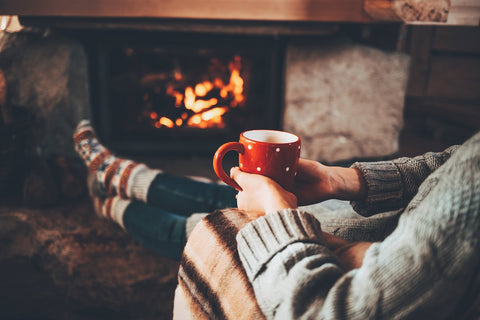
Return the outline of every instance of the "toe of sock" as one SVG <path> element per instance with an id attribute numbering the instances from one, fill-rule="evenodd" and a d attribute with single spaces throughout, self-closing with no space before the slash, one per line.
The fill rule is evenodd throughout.
<path id="1" fill-rule="evenodd" d="M 78 123 L 77 128 L 78 129 L 80 129 L 84 127 L 91 127 L 91 123 L 90 120 L 86 119 L 85 119 L 83 120 L 82 120 Z"/>
<path id="2" fill-rule="evenodd" d="M 73 136 L 75 140 L 77 140 L 89 137 L 95 137 L 96 135 L 94 130 L 92 126 L 91 125 L 90 120 L 81 120 L 77 126 L 74 132 Z"/>

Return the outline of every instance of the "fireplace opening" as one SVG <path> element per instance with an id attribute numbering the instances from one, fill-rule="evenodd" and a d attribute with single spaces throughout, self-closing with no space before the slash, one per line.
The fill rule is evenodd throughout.
<path id="1" fill-rule="evenodd" d="M 124 154 L 158 153 L 162 154 L 211 153 L 222 143 L 238 139 L 239 132 L 255 128 L 278 129 L 282 110 L 280 92 L 282 67 L 280 57 L 282 51 L 276 37 L 260 36 L 245 36 L 205 34 L 191 34 L 142 31 L 128 32 L 123 31 L 90 34 L 88 45 L 92 100 L 92 118 L 101 138 L 111 149 Z"/>

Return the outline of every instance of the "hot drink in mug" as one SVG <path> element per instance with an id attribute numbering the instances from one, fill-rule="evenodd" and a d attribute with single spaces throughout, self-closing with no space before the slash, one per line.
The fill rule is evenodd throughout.
<path id="1" fill-rule="evenodd" d="M 227 184 L 241 191 L 241 187 L 231 178 L 225 172 L 222 165 L 223 158 L 228 151 L 235 151 L 239 153 L 239 166 L 240 170 L 248 173 L 260 174 L 272 178 L 284 188 L 288 190 L 293 187 L 294 181 L 296 175 L 301 146 L 300 138 L 294 134 L 282 131 L 270 130 L 251 130 L 241 133 L 238 142 L 228 142 L 219 147 L 215 154 L 213 162 L 214 169 L 218 177 Z"/>

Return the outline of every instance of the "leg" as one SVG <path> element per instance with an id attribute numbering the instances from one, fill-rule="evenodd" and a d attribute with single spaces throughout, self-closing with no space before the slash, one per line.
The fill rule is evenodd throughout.
<path id="1" fill-rule="evenodd" d="M 180 216 L 148 205 L 141 201 L 124 199 L 118 196 L 102 199 L 94 197 L 95 210 L 100 215 L 106 218 L 111 219 L 117 223 L 144 246 L 164 256 L 174 259 L 180 260 L 188 236 L 191 230 L 206 214 L 194 214 L 189 217 Z"/>
<path id="2" fill-rule="evenodd" d="M 196 181 L 185 177 L 181 177 L 167 174 L 158 174 L 150 185 L 147 196 L 147 203 L 171 212 L 187 216 L 193 212 L 212 212 L 218 209 L 236 207 L 236 190 L 228 186 Z"/>
<path id="3" fill-rule="evenodd" d="M 127 159 L 122 159 L 112 155 L 110 151 L 100 144 L 93 130 L 88 121 L 82 121 L 77 128 L 74 137 L 76 151 L 84 159 L 89 171 L 89 188 L 93 194 L 104 197 L 118 195 L 123 198 L 136 199 L 164 210 L 187 216 L 194 212 L 209 212 L 223 208 L 236 206 L 235 196 L 236 192 L 233 188 L 213 183 L 206 183 L 182 177 L 173 176 Z"/>
<path id="4" fill-rule="evenodd" d="M 123 223 L 127 232 L 130 234 L 143 245 L 164 256 L 179 260 L 181 257 L 186 241 L 186 231 L 185 227 L 187 218 L 170 213 L 157 208 L 149 207 L 145 203 L 138 201 L 133 201 L 126 207 L 123 219 Z"/>

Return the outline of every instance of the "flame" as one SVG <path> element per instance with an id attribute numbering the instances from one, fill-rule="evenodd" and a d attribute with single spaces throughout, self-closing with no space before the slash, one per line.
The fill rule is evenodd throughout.
<path id="1" fill-rule="evenodd" d="M 195 86 L 195 94 L 200 97 L 202 97 L 206 95 L 209 91 L 213 89 L 213 87 L 214 87 L 212 83 L 208 81 L 203 81 L 205 82 L 200 83 Z"/>
<path id="2" fill-rule="evenodd" d="M 238 70 L 233 70 L 231 74 L 230 81 L 230 83 L 233 88 L 232 89 L 234 96 L 234 100 L 237 102 L 241 102 L 244 100 L 243 91 L 243 86 L 244 82 L 242 78 L 241 78 Z"/>
<path id="3" fill-rule="evenodd" d="M 217 107 L 212 109 L 211 109 L 198 114 L 193 115 L 188 121 L 187 123 L 189 126 L 203 128 L 210 127 L 213 125 L 216 127 L 222 128 L 225 126 L 221 115 L 225 114 L 229 110 L 228 107 Z"/>
<path id="4" fill-rule="evenodd" d="M 201 115 L 202 120 L 207 121 L 220 117 L 228 111 L 228 108 L 224 107 L 219 107 L 203 112 Z"/>
<path id="5" fill-rule="evenodd" d="M 200 114 L 194 114 L 187 122 L 187 123 L 189 126 L 198 127 L 203 127 L 201 126 L 202 122 L 202 119 Z"/>
<path id="6" fill-rule="evenodd" d="M 175 106 L 180 108 L 184 97 L 183 94 L 173 88 L 171 85 L 167 87 L 167 89 L 166 93 L 171 96 L 175 97 Z"/>
<path id="7" fill-rule="evenodd" d="M 190 109 L 196 113 L 201 112 L 201 111 L 209 108 L 217 104 L 218 103 L 218 99 L 214 98 L 209 99 L 211 100 L 196 100 L 192 108 L 188 108 Z"/>
<path id="8" fill-rule="evenodd" d="M 223 115 L 233 108 L 242 104 L 245 100 L 244 93 L 244 80 L 241 76 L 240 72 L 241 68 L 241 60 L 240 56 L 235 56 L 228 66 L 230 74 L 228 83 L 226 83 L 220 78 L 215 78 L 210 81 L 206 80 L 191 86 L 186 86 L 184 90 L 179 90 L 178 82 L 175 84 L 169 84 L 166 89 L 166 94 L 175 98 L 175 107 L 185 109 L 185 111 L 172 120 L 155 112 L 148 113 L 153 125 L 157 128 L 165 127 L 170 128 L 185 126 L 201 128 L 224 128 L 225 124 L 223 119 Z M 173 74 L 175 81 L 180 81 L 186 79 L 179 70 L 175 70 Z M 148 100 L 151 98 L 147 96 L 143 98 Z"/>
<path id="9" fill-rule="evenodd" d="M 217 78 L 214 81 L 214 86 L 217 88 L 221 88 L 225 87 L 225 85 L 222 80 L 223 79 Z"/>
<path id="10" fill-rule="evenodd" d="M 185 108 L 188 109 L 193 110 L 193 108 L 195 101 L 195 95 L 194 91 L 191 87 L 187 87 L 185 90 L 185 96 L 184 100 Z"/>
<path id="11" fill-rule="evenodd" d="M 228 94 L 228 89 L 226 88 L 222 88 L 220 92 L 220 96 L 223 98 L 227 98 Z"/>
<path id="12" fill-rule="evenodd" d="M 178 81 L 182 80 L 183 79 L 183 75 L 182 74 L 179 70 L 175 70 L 174 73 L 174 79 Z"/>
<path id="13" fill-rule="evenodd" d="M 161 125 L 165 126 L 169 128 L 173 128 L 174 126 L 174 122 L 168 118 L 166 117 L 161 117 L 158 121 L 157 123 L 161 126 Z"/>

